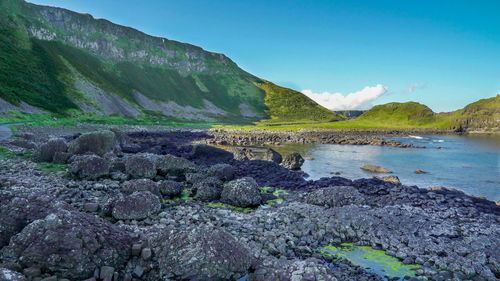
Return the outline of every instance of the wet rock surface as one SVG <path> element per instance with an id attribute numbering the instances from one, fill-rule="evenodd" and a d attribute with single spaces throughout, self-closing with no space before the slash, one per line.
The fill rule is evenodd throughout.
<path id="1" fill-rule="evenodd" d="M 494 202 L 468 195 L 456 190 L 440 187 L 424 189 L 374 178 L 354 180 L 334 176 L 314 181 L 304 179 L 303 174 L 283 167 L 272 161 L 236 159 L 229 152 L 204 146 L 189 145 L 189 141 L 204 141 L 212 139 L 200 130 L 137 131 L 135 127 L 102 156 L 86 154 L 71 157 L 69 171 L 44 172 L 27 158 L 0 159 L 0 276 L 6 272 L 19 280 L 67 279 L 74 280 L 236 280 L 245 275 L 252 280 L 384 280 L 380 277 L 345 260 L 324 256 L 319 249 L 329 244 L 348 242 L 380 249 L 406 263 L 422 265 L 416 270 L 417 280 L 499 280 L 500 273 L 500 207 Z M 30 148 L 7 144 L 18 152 L 32 151 L 55 137 L 63 137 L 69 144 L 80 136 L 75 128 L 63 129 L 43 128 L 43 133 L 26 134 L 26 139 L 36 144 Z M 78 158 L 101 159 L 110 163 L 110 171 L 99 176 L 81 176 L 70 168 Z M 265 203 L 277 197 L 271 195 L 275 188 L 284 188 L 289 193 L 280 196 L 280 202 Z M 159 162 L 162 157 L 182 163 L 165 169 Z M 271 185 L 269 193 L 260 188 Z"/>

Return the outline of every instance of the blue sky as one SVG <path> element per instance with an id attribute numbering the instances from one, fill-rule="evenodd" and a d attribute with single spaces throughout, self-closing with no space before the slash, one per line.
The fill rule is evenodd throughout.
<path id="1" fill-rule="evenodd" d="M 246 70 L 260 77 L 300 91 L 307 90 L 307 94 L 328 104 L 344 103 L 346 107 L 366 108 L 371 105 L 395 101 L 416 101 L 426 104 L 436 111 L 447 111 L 456 109 L 476 100 L 494 96 L 500 92 L 500 0 L 448 0 L 430 1 L 424 0 L 402 1 L 398 0 L 356 1 L 347 0 L 311 1 L 258 0 L 248 1 L 222 0 L 150 0 L 146 1 L 132 0 L 31 0 L 30 2 L 62 7 L 81 12 L 89 13 L 98 18 L 105 18 L 117 23 L 133 27 L 150 34 L 198 45 L 207 50 L 224 53 Z M 350 93 L 356 93 L 348 98 L 344 96 Z"/>

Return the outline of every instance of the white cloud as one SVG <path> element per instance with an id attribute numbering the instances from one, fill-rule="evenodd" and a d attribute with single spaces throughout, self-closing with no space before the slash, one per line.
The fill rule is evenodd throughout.
<path id="1" fill-rule="evenodd" d="M 311 90 L 304 90 L 301 92 L 319 104 L 329 109 L 334 110 L 344 110 L 363 109 L 367 109 L 372 106 L 372 102 L 386 93 L 387 93 L 388 88 L 383 85 L 379 84 L 371 87 L 367 86 L 359 91 L 345 95 L 341 93 L 333 93 L 327 92 L 319 93 L 315 93 Z"/>
<path id="2" fill-rule="evenodd" d="M 426 87 L 425 84 L 417 83 L 413 83 L 408 86 L 408 91 L 409 93 L 413 93 L 414 91 L 418 89 L 422 89 Z"/>

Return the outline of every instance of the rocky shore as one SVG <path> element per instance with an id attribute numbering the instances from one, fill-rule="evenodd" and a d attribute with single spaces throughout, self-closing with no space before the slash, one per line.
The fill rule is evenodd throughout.
<path id="1" fill-rule="evenodd" d="M 416 147 L 411 144 L 404 144 L 396 141 L 385 139 L 384 138 L 407 136 L 409 135 L 450 134 L 455 132 L 450 131 L 431 129 L 329 129 L 304 129 L 297 131 L 248 130 L 226 129 L 210 129 L 207 133 L 213 137 L 206 142 L 209 144 L 239 146 L 252 146 L 277 145 L 287 143 L 303 143 L 338 144 L 363 145 L 369 145 L 386 146 L 407 148 L 408 147 Z"/>
<path id="2" fill-rule="evenodd" d="M 413 277 L 406 276 L 404 280 L 499 280 L 500 273 L 500 207 L 493 202 L 445 188 L 422 189 L 375 179 L 348 180 L 337 176 L 309 182 L 298 172 L 277 163 L 270 153 L 270 161 L 235 158 L 233 153 L 208 145 L 191 143 L 218 140 L 214 131 L 194 130 L 141 130 L 107 127 L 111 130 L 66 130 L 31 128 L 19 131 L 16 138 L 2 144 L 20 156 L 0 158 L 0 280 L 35 280 L 39 281 L 84 280 L 90 281 L 153 280 L 249 280 L 254 281 L 317 280 L 400 280 L 375 274 L 344 259 L 326 255 L 321 250 L 325 245 L 349 242 L 382 250 L 406 264 L 419 265 Z M 39 166 L 40 161 L 61 165 L 61 171 L 44 172 Z M 290 138 L 307 142 L 324 135 L 302 133 Z M 281 141 L 286 135 L 273 139 L 263 136 L 259 141 Z M 285 162 L 297 165 L 297 159 Z"/>

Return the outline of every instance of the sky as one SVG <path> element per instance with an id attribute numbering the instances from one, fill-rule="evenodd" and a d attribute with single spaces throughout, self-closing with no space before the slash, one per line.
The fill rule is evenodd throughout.
<path id="1" fill-rule="evenodd" d="M 390 0 L 324 0 L 307 1 L 289 0 L 255 0 L 249 1 L 217 0 L 31 0 L 29 2 L 61 7 L 80 12 L 92 14 L 95 18 L 104 18 L 116 23 L 136 28 L 146 33 L 196 45 L 210 51 L 224 53 L 245 70 L 259 77 L 302 92 L 328 108 L 335 109 L 366 109 L 377 103 L 416 101 L 427 105 L 437 112 L 454 110 L 479 99 L 493 97 L 500 92 L 500 0 L 416 0 L 410 1 Z"/>

